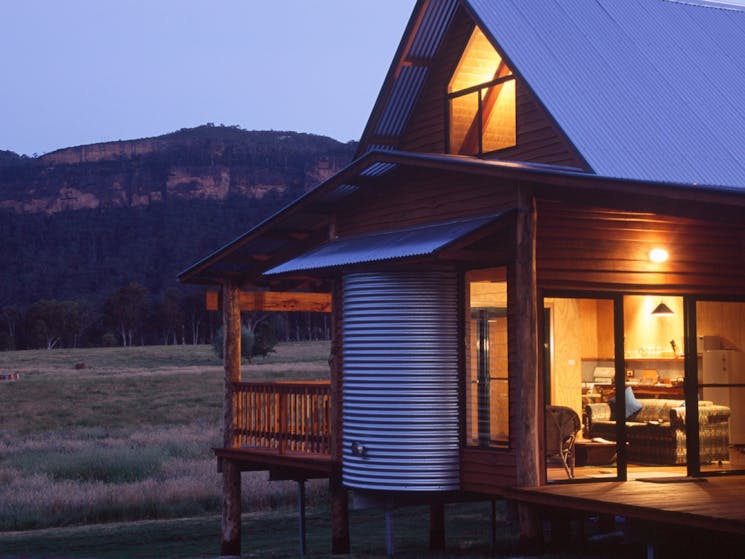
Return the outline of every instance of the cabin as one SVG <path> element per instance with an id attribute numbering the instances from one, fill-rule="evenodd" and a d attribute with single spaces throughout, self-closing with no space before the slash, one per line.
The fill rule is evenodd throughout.
<path id="1" fill-rule="evenodd" d="M 240 471 L 268 470 L 272 479 L 328 478 L 332 502 L 334 553 L 349 552 L 349 502 L 386 508 L 416 502 L 431 505 L 433 527 L 443 526 L 442 504 L 462 497 L 516 501 L 523 536 L 536 537 L 538 504 L 617 513 L 599 487 L 632 487 L 646 479 L 725 479 L 740 486 L 745 469 L 745 104 L 745 9 L 699 0 L 420 0 L 416 5 L 364 131 L 355 161 L 296 201 L 183 272 L 179 281 L 208 286 L 211 307 L 222 311 L 226 331 L 224 446 L 215 450 L 224 482 L 222 553 L 240 553 Z M 240 364 L 240 312 L 246 309 L 330 311 L 333 325 L 328 383 L 253 383 Z M 745 512 L 735 504 L 732 520 L 721 522 L 714 505 L 702 512 L 696 528 L 745 535 Z M 624 513 L 654 520 L 665 499 L 632 509 L 627 498 Z M 664 517 L 685 527 L 688 515 Z M 590 496 L 568 498 L 579 488 Z"/>

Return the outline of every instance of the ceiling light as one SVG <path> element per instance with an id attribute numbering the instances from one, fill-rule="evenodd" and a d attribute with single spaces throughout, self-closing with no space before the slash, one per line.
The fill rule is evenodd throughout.
<path id="1" fill-rule="evenodd" d="M 649 253 L 649 260 L 655 263 L 660 263 L 664 262 L 668 260 L 669 254 L 664 248 L 657 247 L 652 249 Z"/>
<path id="2" fill-rule="evenodd" d="M 665 316 L 671 316 L 675 314 L 673 310 L 669 307 L 662 300 L 655 308 L 651 313 L 651 315 L 656 317 Z"/>

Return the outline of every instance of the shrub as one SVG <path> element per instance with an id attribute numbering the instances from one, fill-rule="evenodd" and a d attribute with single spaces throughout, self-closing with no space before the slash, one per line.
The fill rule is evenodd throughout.
<path id="1" fill-rule="evenodd" d="M 241 330 L 241 354 L 242 358 L 250 360 L 254 342 L 254 337 L 250 330 L 246 327 L 242 325 Z M 213 348 L 217 356 L 222 360 L 224 356 L 224 332 L 222 327 L 220 327 L 215 334 L 213 338 Z"/>

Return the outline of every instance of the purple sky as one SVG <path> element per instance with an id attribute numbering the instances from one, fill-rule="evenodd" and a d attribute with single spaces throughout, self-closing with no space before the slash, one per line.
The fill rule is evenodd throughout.
<path id="1" fill-rule="evenodd" d="M 81 144 L 153 136 L 210 122 L 252 129 L 292 130 L 327 135 L 343 141 L 359 138 L 416 0 L 0 0 L 0 149 L 30 155 Z M 745 0 L 721 0 L 742 5 Z"/>
<path id="2" fill-rule="evenodd" d="M 210 122 L 252 129 L 292 130 L 327 135 L 343 141 L 359 138 L 416 0 L 115 0 L 1 0 L 0 5 L 0 51 L 2 55 L 0 91 L 0 149 L 30 155 L 81 144 L 153 136 Z"/>

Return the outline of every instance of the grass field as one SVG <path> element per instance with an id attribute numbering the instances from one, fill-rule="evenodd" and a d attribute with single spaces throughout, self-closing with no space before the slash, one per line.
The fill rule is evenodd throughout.
<path id="1" fill-rule="evenodd" d="M 208 346 L 166 346 L 156 347 L 7 352 L 0 352 L 0 373 L 19 372 L 20 381 L 0 381 L 0 558 L 90 559 L 147 558 L 176 559 L 216 557 L 219 550 L 221 481 L 211 449 L 221 441 L 223 367 Z M 243 557 L 296 557 L 298 553 L 296 502 L 296 488 L 293 482 L 268 482 L 266 472 L 243 473 Z M 515 529 L 501 521 L 497 549 L 492 551 L 488 503 L 475 503 L 447 506 L 448 551 L 435 557 L 513 557 Z M 320 379 L 328 377 L 328 342 L 278 345 L 277 352 L 244 367 L 245 380 Z M 307 485 L 308 557 L 329 557 L 330 527 L 326 481 L 317 480 Z M 422 557 L 427 555 L 428 510 L 414 507 L 395 511 L 396 557 Z M 351 511 L 352 559 L 385 556 L 384 516 L 381 511 Z"/>
<path id="2" fill-rule="evenodd" d="M 0 384 L 0 531 L 33 529 L 89 523 L 176 517 L 219 512 L 220 482 L 211 450 L 221 439 L 223 367 L 209 346 L 164 346 L 156 347 L 0 352 L 0 373 L 18 372 L 19 380 Z M 244 367 L 244 379 L 327 378 L 328 342 L 278 345 L 277 352 Z M 292 484 L 266 483 L 263 474 L 246 474 L 245 507 L 269 510 L 295 502 Z M 324 496 L 322 488 L 309 487 L 310 500 Z"/>

